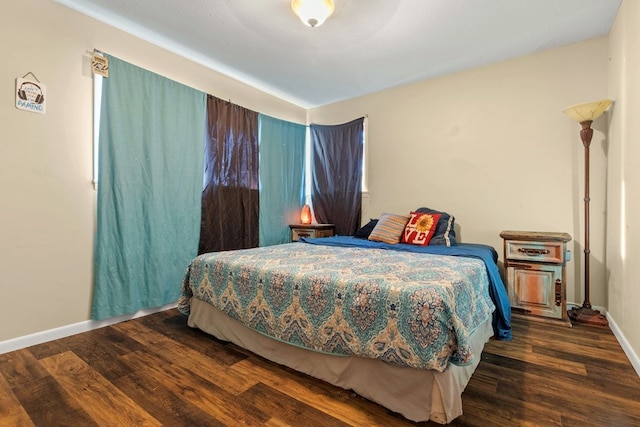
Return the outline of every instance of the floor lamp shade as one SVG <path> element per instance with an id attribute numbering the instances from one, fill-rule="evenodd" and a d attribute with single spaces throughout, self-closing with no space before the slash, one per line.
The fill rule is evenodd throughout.
<path id="1" fill-rule="evenodd" d="M 589 235 L 589 204 L 590 200 L 589 191 L 589 149 L 593 133 L 591 123 L 598 117 L 612 104 L 611 100 L 605 99 L 605 100 L 573 105 L 563 109 L 563 112 L 581 125 L 580 136 L 584 147 L 585 159 L 584 213 L 584 301 L 581 307 L 575 307 L 568 311 L 568 316 L 573 320 L 579 322 L 605 326 L 608 322 L 605 316 L 598 311 L 592 308 L 590 300 L 590 258 Z"/>
<path id="2" fill-rule="evenodd" d="M 565 108 L 563 112 L 577 122 L 592 121 L 598 117 L 612 104 L 612 100 L 605 99 L 599 101 L 573 105 Z"/>

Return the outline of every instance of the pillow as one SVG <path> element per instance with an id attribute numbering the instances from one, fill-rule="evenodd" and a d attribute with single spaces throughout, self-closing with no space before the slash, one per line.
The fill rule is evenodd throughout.
<path id="1" fill-rule="evenodd" d="M 400 242 L 405 227 L 409 219 L 409 216 L 405 215 L 383 213 L 369 236 L 368 240 L 384 242 L 392 244 L 396 244 Z"/>
<path id="2" fill-rule="evenodd" d="M 438 222 L 442 214 L 437 214 L 414 212 L 412 212 L 409 220 L 405 227 L 402 239 L 402 243 L 405 243 L 424 246 L 428 245 L 434 234 Z"/>
<path id="3" fill-rule="evenodd" d="M 454 226 L 455 226 L 455 218 L 450 214 L 425 207 L 417 208 L 415 212 L 437 214 L 441 215 L 439 219 L 433 236 L 429 244 L 431 245 L 454 246 L 457 244 Z"/>
<path id="4" fill-rule="evenodd" d="M 368 239 L 368 238 L 376 225 L 378 223 L 378 219 L 370 219 L 370 221 L 355 232 L 354 237 L 364 239 Z"/>

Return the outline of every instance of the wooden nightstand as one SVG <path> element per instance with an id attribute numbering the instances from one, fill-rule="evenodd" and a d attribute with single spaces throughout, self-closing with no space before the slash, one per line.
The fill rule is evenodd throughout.
<path id="1" fill-rule="evenodd" d="M 291 228 L 291 238 L 292 242 L 298 241 L 300 237 L 318 238 L 325 237 L 329 237 L 334 235 L 334 224 L 292 224 L 288 226 Z"/>
<path id="2" fill-rule="evenodd" d="M 504 240 L 504 260 L 506 275 L 506 284 L 512 309 L 512 314 L 516 316 L 525 316 L 532 319 L 553 322 L 559 322 L 571 327 L 566 308 L 566 278 L 565 265 L 570 259 L 571 252 L 566 249 L 566 244 L 572 238 L 566 233 L 513 231 L 504 231 L 499 234 Z"/>

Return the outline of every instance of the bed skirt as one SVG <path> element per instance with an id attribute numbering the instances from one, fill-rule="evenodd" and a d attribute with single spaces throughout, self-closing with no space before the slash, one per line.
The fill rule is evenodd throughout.
<path id="1" fill-rule="evenodd" d="M 442 424 L 448 423 L 462 414 L 462 393 L 479 362 L 484 345 L 493 334 L 491 317 L 478 327 L 471 336 L 470 344 L 475 356 L 471 364 L 464 366 L 450 365 L 443 373 L 394 365 L 383 361 L 365 358 L 330 355 L 305 349 L 272 339 L 249 328 L 207 303 L 196 298 L 192 298 L 188 326 L 197 328 L 222 340 L 229 341 L 267 359 L 345 389 L 352 390 L 363 397 L 375 402 L 394 412 L 398 413 L 410 420 L 420 422 L 429 420 Z"/>

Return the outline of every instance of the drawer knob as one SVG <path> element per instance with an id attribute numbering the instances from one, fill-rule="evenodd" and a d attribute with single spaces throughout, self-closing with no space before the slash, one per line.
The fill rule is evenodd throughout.
<path id="1" fill-rule="evenodd" d="M 523 253 L 526 255 L 531 256 L 536 256 L 547 255 L 551 252 L 547 249 L 543 249 L 525 248 L 518 248 L 518 252 Z"/>

